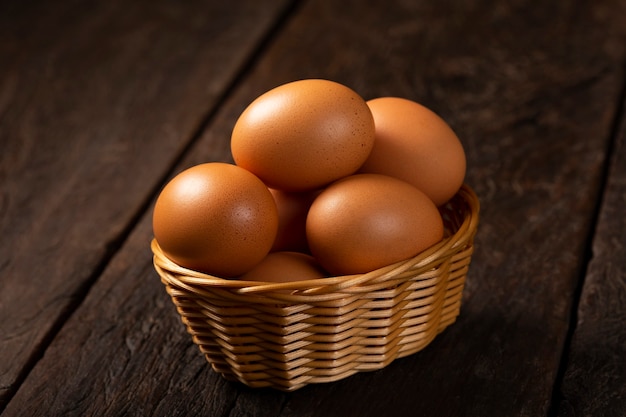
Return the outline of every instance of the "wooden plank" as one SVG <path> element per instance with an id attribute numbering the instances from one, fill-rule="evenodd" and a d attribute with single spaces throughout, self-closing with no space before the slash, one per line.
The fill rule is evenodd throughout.
<path id="1" fill-rule="evenodd" d="M 469 182 L 477 191 L 483 204 L 482 220 L 460 319 L 422 352 L 395 362 L 381 371 L 356 375 L 340 382 L 307 387 L 292 394 L 250 389 L 224 381 L 212 372 L 190 342 L 152 269 L 148 243 L 151 235 L 149 210 L 5 410 L 4 415 L 119 415 L 126 412 L 149 415 L 294 416 L 495 415 L 526 416 L 547 415 L 587 239 L 592 224 L 595 198 L 599 195 L 604 159 L 622 78 L 620 63 L 625 55 L 618 42 L 623 33 L 620 14 L 611 13 L 618 0 L 604 0 L 576 7 L 574 1 L 542 4 L 534 2 L 498 3 L 418 2 L 329 2 L 312 0 L 305 4 L 225 105 L 188 156 L 176 169 L 226 156 L 228 134 L 239 112 L 257 95 L 279 83 L 311 76 L 330 78 L 351 86 L 368 98 L 383 95 L 399 95 L 421 101 L 444 116 L 458 132 L 468 150 Z"/>
<path id="2" fill-rule="evenodd" d="M 577 321 L 569 356 L 569 360 L 559 397 L 559 416 L 622 416 L 626 414 L 626 324 L 626 272 L 624 268 L 626 256 L 626 217 L 623 210 L 626 205 L 626 114 L 622 106 L 621 123 L 613 150 L 609 174 L 592 248 L 592 257 L 585 280 L 577 315 Z"/>
<path id="3" fill-rule="evenodd" d="M 74 310 L 126 235 L 177 158 L 195 138 L 195 133 L 233 82 L 250 55 L 288 5 L 286 0 L 262 5 L 254 1 L 239 2 L 235 8 L 231 3 L 194 1 L 183 4 L 168 1 L 134 2 L 111 1 L 93 2 L 68 1 L 60 2 L 33 1 L 29 2 L 3 2 L 0 6 L 0 195 L 0 377 L 0 409 L 32 367 L 69 313 Z"/>

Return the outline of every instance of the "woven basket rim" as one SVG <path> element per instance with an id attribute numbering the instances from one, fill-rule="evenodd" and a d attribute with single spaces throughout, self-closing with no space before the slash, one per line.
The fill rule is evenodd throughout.
<path id="1" fill-rule="evenodd" d="M 199 288 L 206 287 L 223 289 L 241 294 L 296 291 L 303 295 L 310 295 L 335 293 L 347 288 L 351 288 L 383 282 L 395 278 L 400 274 L 409 269 L 414 273 L 426 271 L 433 268 L 433 264 L 444 258 L 453 256 L 462 248 L 472 241 L 476 232 L 479 219 L 480 203 L 475 193 L 469 185 L 463 184 L 456 195 L 446 205 L 465 204 L 463 221 L 453 233 L 415 256 L 377 269 L 363 274 L 335 276 L 315 279 L 276 283 L 256 281 L 246 281 L 235 278 L 223 278 L 183 267 L 166 257 L 155 238 L 151 242 L 151 249 L 153 253 L 153 264 L 163 279 L 170 280 L 176 280 L 179 286 Z"/>

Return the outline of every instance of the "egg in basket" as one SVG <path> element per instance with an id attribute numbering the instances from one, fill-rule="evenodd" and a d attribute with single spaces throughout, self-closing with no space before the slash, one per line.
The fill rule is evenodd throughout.
<path id="1" fill-rule="evenodd" d="M 344 85 L 329 80 L 307 79 L 281 85 L 260 96 L 245 109 L 232 129 L 231 150 L 235 163 L 209 162 L 192 167 L 176 175 L 162 190 L 154 208 L 152 245 L 154 265 L 191 336 L 214 369 L 226 377 L 254 387 L 269 387 L 290 391 L 311 383 L 336 381 L 360 371 L 380 369 L 397 358 L 417 352 L 454 321 L 460 310 L 461 295 L 472 253 L 480 206 L 474 192 L 464 182 L 466 167 L 464 149 L 454 132 L 438 115 L 414 101 L 388 96 L 367 101 Z"/>

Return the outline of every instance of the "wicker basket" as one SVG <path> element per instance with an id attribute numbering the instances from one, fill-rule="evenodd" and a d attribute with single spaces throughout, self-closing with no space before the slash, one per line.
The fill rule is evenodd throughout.
<path id="1" fill-rule="evenodd" d="M 364 274 L 285 283 L 264 283 L 223 279 L 180 267 L 164 256 L 157 243 L 153 239 L 154 266 L 173 301 L 188 331 L 214 370 L 231 380 L 238 380 L 251 387 L 271 387 L 285 391 L 292 391 L 311 383 L 320 383 L 340 380 L 357 372 L 381 369 L 396 359 L 415 353 L 430 343 L 438 333 L 454 322 L 459 313 L 463 288 L 471 257 L 478 220 L 479 202 L 473 191 L 465 184 L 459 192 L 442 210 L 447 235 L 442 241 L 413 258 Z"/>

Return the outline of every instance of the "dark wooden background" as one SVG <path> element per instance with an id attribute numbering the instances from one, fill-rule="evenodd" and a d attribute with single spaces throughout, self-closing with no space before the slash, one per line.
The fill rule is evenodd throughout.
<path id="1" fill-rule="evenodd" d="M 514 416 L 626 416 L 626 107 L 626 4 L 623 0 L 503 1 L 488 0 L 274 1 L 85 1 L 0 1 L 0 409 L 2 417 L 21 416 Z M 254 97 L 284 82 L 310 77 L 327 78 L 349 85 L 367 99 L 391 94 L 422 102 L 446 119 L 462 140 L 468 156 L 467 182 L 475 189 L 482 203 L 481 222 L 459 319 L 424 350 L 376 372 L 359 374 L 335 383 L 309 386 L 293 393 L 250 389 L 215 374 L 188 337 L 150 262 L 151 216 L 153 200 L 168 178 L 190 165 L 210 161 L 230 161 L 228 142 L 236 117 Z"/>

